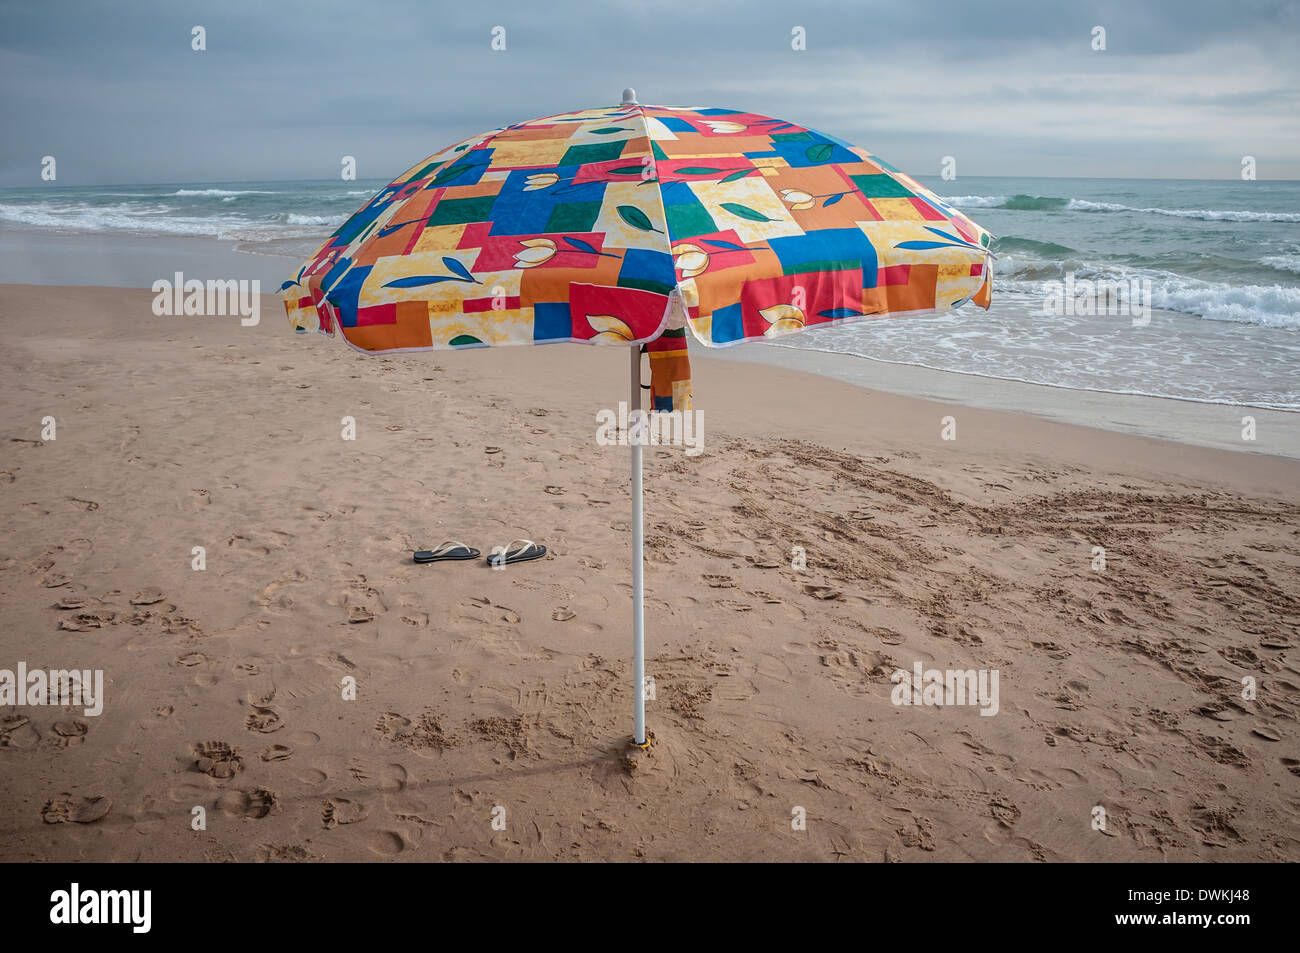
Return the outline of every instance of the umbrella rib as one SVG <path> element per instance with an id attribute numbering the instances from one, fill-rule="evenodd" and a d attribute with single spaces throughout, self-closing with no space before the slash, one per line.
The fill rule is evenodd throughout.
<path id="1" fill-rule="evenodd" d="M 658 200 L 660 217 L 664 224 L 664 239 L 667 245 L 666 252 L 672 257 L 672 236 L 669 230 L 668 218 L 663 197 L 663 184 L 660 178 L 649 121 L 645 113 L 645 106 L 641 104 L 635 104 L 637 113 L 643 125 L 643 133 L 647 143 L 650 166 L 653 172 L 654 192 Z M 675 292 L 680 294 L 680 286 L 675 283 Z"/>

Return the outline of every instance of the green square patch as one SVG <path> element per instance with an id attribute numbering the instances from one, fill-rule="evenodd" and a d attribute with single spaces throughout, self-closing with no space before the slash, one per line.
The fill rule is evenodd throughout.
<path id="1" fill-rule="evenodd" d="M 574 202 L 557 204 L 548 219 L 544 231 L 548 233 L 577 232 L 591 232 L 601 210 L 602 202 Z"/>
<path id="2" fill-rule="evenodd" d="M 815 261 L 799 261 L 783 267 L 783 275 L 790 276 L 800 274 L 811 274 L 860 270 L 863 266 L 863 261 L 858 258 L 834 260 L 830 259 Z"/>
<path id="3" fill-rule="evenodd" d="M 773 142 L 809 141 L 813 138 L 811 134 L 806 132 L 800 132 L 796 133 L 782 133 L 774 134 L 770 137 Z"/>
<path id="4" fill-rule="evenodd" d="M 611 141 L 589 144 L 575 145 L 568 148 L 560 161 L 559 166 L 575 166 L 589 163 L 602 162 L 618 159 L 621 155 L 626 141 Z"/>
<path id="5" fill-rule="evenodd" d="M 912 197 L 914 193 L 890 176 L 882 174 L 863 174 L 851 175 L 850 178 L 866 198 L 885 198 L 898 197 L 903 198 Z"/>
<path id="6" fill-rule="evenodd" d="M 665 206 L 666 219 L 668 234 L 675 240 L 703 234 L 712 234 L 719 230 L 716 224 L 701 203 L 695 202 Z"/>
<path id="7" fill-rule="evenodd" d="M 434 226 L 485 222 L 490 221 L 491 211 L 496 196 L 482 196 L 469 198 L 453 199 L 445 198 L 438 202 L 428 222 L 428 226 Z"/>
<path id="8" fill-rule="evenodd" d="M 650 279 L 642 278 L 626 278 L 620 275 L 616 286 L 623 288 L 632 288 L 651 292 L 662 295 L 668 295 L 674 290 L 674 286 Z"/>

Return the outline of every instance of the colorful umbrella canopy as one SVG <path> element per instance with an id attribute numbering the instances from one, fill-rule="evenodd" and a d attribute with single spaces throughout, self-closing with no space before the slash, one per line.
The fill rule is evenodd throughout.
<path id="1" fill-rule="evenodd" d="M 640 351 L 650 354 L 652 410 L 669 411 L 692 408 L 687 336 L 709 348 L 773 338 L 811 328 L 888 316 L 946 311 L 971 301 L 988 308 L 992 295 L 988 233 L 927 189 L 872 154 L 832 136 L 797 124 L 732 109 L 639 105 L 629 89 L 621 105 L 561 114 L 492 130 L 444 149 L 411 167 L 346 221 L 281 291 L 293 327 L 341 335 L 358 350 L 382 352 L 570 342 L 633 347 L 632 406 L 640 407 Z M 645 743 L 642 690 L 640 446 L 633 445 L 635 742 Z"/>

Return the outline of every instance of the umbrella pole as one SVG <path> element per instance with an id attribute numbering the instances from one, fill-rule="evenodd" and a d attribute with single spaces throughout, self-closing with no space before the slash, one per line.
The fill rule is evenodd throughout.
<path id="1" fill-rule="evenodd" d="M 644 745 L 646 741 L 644 698 L 645 673 L 644 668 L 643 546 L 642 446 L 639 440 L 630 440 L 631 458 L 632 527 L 633 543 L 633 657 L 634 743 Z M 631 395 L 629 419 L 641 410 L 641 345 L 633 345 L 631 349 Z M 629 423 L 629 436 L 633 434 L 633 425 Z M 637 436 L 644 432 L 638 428 Z"/>

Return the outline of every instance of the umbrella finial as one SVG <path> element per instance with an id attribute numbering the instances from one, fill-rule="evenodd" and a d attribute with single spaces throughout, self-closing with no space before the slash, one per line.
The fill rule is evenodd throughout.
<path id="1" fill-rule="evenodd" d="M 628 105 L 637 104 L 636 93 L 634 89 L 630 87 L 623 89 L 622 100 L 622 105 Z"/>

